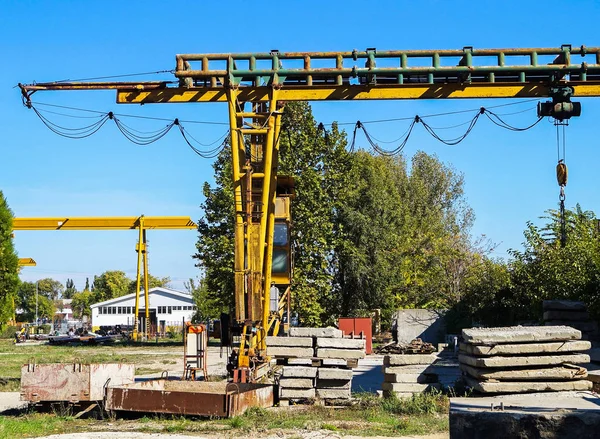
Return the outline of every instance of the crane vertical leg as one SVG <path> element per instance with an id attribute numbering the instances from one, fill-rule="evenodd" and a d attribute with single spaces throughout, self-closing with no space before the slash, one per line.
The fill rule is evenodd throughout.
<path id="1" fill-rule="evenodd" d="M 144 331 L 145 339 L 148 340 L 148 330 L 150 310 L 149 297 L 149 285 L 148 262 L 148 256 L 146 234 L 146 229 L 143 229 L 143 246 L 144 278 L 144 285 L 145 307 L 145 325 Z"/>
<path id="2" fill-rule="evenodd" d="M 139 301 L 141 289 L 141 281 L 142 261 L 143 257 L 142 253 L 143 239 L 143 229 L 142 224 L 143 220 L 140 216 L 139 233 L 139 237 L 138 242 L 136 246 L 137 256 L 136 288 L 135 302 L 134 319 L 134 324 L 132 336 L 133 340 L 136 341 L 138 340 L 139 323 Z"/>

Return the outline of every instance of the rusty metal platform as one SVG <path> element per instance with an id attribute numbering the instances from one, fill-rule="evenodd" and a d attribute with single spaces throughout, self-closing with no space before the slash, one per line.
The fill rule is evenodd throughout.
<path id="1" fill-rule="evenodd" d="M 135 379 L 135 365 L 118 363 L 112 364 L 92 364 L 70 363 L 37 364 L 31 363 L 22 366 L 21 373 L 21 400 L 33 403 L 46 402 L 63 402 L 101 401 L 104 397 L 104 388 L 107 384 L 114 385 L 132 384 Z"/>
<path id="2" fill-rule="evenodd" d="M 182 381 L 171 381 L 162 379 L 106 388 L 106 410 L 119 411 L 145 412 L 183 415 L 229 417 L 240 415 L 249 407 L 273 407 L 274 399 L 273 386 L 267 384 L 214 382 Z"/>

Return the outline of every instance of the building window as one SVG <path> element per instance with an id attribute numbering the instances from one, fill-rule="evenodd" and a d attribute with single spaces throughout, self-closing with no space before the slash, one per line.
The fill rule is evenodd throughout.
<path id="1" fill-rule="evenodd" d="M 193 306 L 192 309 L 193 310 L 195 311 L 197 309 L 196 306 Z"/>
<path id="2" fill-rule="evenodd" d="M 177 306 L 177 310 L 180 311 L 182 310 L 182 306 Z"/>
<path id="3" fill-rule="evenodd" d="M 168 314 L 172 314 L 172 306 L 168 306 Z"/>
<path id="4" fill-rule="evenodd" d="M 98 313 L 101 314 L 102 314 L 102 308 L 100 308 L 102 307 L 98 308 Z"/>
<path id="5" fill-rule="evenodd" d="M 107 313 L 107 309 L 106 307 L 102 307 L 102 314 L 107 314 L 108 312 Z"/>
<path id="6" fill-rule="evenodd" d="M 112 307 L 112 313 L 114 314 L 118 313 L 115 311 L 117 311 L 117 307 Z"/>
<path id="7" fill-rule="evenodd" d="M 122 314 L 122 307 L 117 307 L 117 314 Z"/>
<path id="8" fill-rule="evenodd" d="M 127 307 L 127 314 L 132 314 L 132 307 Z"/>

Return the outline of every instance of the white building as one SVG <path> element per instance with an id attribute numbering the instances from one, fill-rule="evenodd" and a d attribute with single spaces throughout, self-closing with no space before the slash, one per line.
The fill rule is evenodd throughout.
<path id="1" fill-rule="evenodd" d="M 164 333 L 167 326 L 181 326 L 183 321 L 190 321 L 196 310 L 193 298 L 190 294 L 167 288 L 157 287 L 149 290 L 149 315 L 151 328 L 155 328 L 152 332 L 156 331 Z M 102 326 L 133 326 L 135 309 L 135 293 L 134 293 L 91 305 L 92 323 L 93 331 Z M 140 324 L 142 324 L 145 317 L 145 301 L 144 292 L 140 291 L 139 312 Z"/>

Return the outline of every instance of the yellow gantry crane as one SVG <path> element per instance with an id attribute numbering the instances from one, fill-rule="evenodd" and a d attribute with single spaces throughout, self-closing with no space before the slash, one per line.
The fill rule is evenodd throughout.
<path id="1" fill-rule="evenodd" d="M 241 344 L 232 362 L 237 369 L 234 379 L 256 379 L 260 365 L 266 364 L 266 335 L 281 314 L 269 313 L 271 280 L 290 291 L 291 267 L 289 245 L 279 247 L 285 240 L 279 238 L 287 234 L 289 241 L 290 201 L 293 196 L 293 178 L 277 174 L 280 131 L 285 101 L 339 101 L 362 100 L 498 98 L 551 98 L 539 105 L 537 114 L 563 120 L 580 114 L 581 106 L 570 97 L 600 97 L 600 48 L 564 45 L 559 48 L 483 49 L 467 47 L 457 50 L 429 50 L 383 51 L 372 48 L 342 52 L 281 52 L 274 50 L 264 53 L 185 54 L 176 56 L 175 83 L 158 81 L 124 82 L 74 82 L 19 84 L 26 105 L 31 106 L 31 95 L 41 90 L 70 90 L 115 89 L 119 104 L 182 103 L 227 103 L 230 127 L 235 207 L 235 285 L 236 321 L 243 326 Z M 289 252 L 284 255 L 276 250 L 285 250 Z"/>
<path id="2" fill-rule="evenodd" d="M 142 215 L 138 217 L 63 217 L 41 218 L 13 218 L 13 230 L 17 231 L 26 230 L 139 230 L 139 240 L 136 245 L 137 259 L 136 288 L 135 313 L 133 335 L 134 340 L 138 340 L 139 318 L 139 303 L 141 288 L 141 277 L 143 268 L 145 303 L 145 334 L 146 338 L 149 319 L 148 274 L 147 244 L 146 233 L 147 229 L 196 229 L 197 225 L 189 217 L 179 216 L 164 216 L 146 217 Z"/>
<path id="3" fill-rule="evenodd" d="M 35 260 L 31 258 L 19 258 L 18 261 L 18 265 L 21 266 L 36 266 L 37 264 Z"/>

